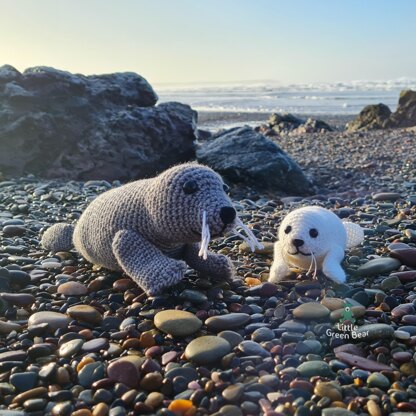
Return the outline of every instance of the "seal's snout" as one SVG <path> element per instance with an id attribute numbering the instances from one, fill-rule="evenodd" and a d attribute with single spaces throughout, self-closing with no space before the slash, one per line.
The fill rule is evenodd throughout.
<path id="1" fill-rule="evenodd" d="M 233 207 L 229 206 L 225 206 L 220 209 L 220 217 L 224 224 L 226 225 L 230 224 L 235 220 L 236 216 L 236 211 Z"/>
<path id="2" fill-rule="evenodd" d="M 293 239 L 292 242 L 293 246 L 297 248 L 302 247 L 300 246 L 304 245 L 304 240 L 300 239 Z"/>

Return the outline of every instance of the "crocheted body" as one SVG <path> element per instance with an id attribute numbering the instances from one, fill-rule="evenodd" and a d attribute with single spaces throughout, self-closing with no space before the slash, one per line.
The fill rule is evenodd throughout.
<path id="1" fill-rule="evenodd" d="M 220 176 L 207 167 L 191 163 L 173 167 L 155 178 L 141 180 L 107 191 L 96 198 L 85 210 L 76 224 L 73 236 L 73 243 L 77 251 L 90 262 L 112 270 L 122 270 L 134 279 L 149 294 L 156 294 L 166 287 L 175 284 L 183 277 L 187 264 L 202 273 L 226 279 L 232 277 L 233 269 L 231 262 L 224 255 L 217 255 L 203 250 L 198 243 L 202 239 L 202 243 L 207 247 L 211 234 L 215 239 L 235 227 L 238 220 L 236 213 L 229 198 L 224 190 L 224 184 Z M 63 232 L 69 235 L 68 226 L 57 224 L 47 230 L 42 238 L 42 245 L 49 250 L 63 249 Z M 201 252 L 204 258 L 200 258 Z"/>
<path id="2" fill-rule="evenodd" d="M 314 270 L 316 275 L 316 270 L 321 269 L 327 277 L 337 282 L 343 282 L 347 279 L 340 265 L 346 248 L 360 244 L 363 239 L 363 230 L 356 224 L 341 221 L 339 217 L 330 211 L 318 206 L 309 206 L 297 209 L 286 216 L 279 227 L 279 238 L 274 247 L 274 261 L 270 273 L 269 281 L 278 282 L 288 274 L 290 266 L 309 271 Z"/>

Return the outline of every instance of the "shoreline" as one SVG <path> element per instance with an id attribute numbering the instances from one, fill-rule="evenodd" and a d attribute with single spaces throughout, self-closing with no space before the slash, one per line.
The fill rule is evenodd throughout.
<path id="1" fill-rule="evenodd" d="M 267 123 L 268 118 L 274 113 L 272 112 L 250 112 L 218 111 L 198 111 L 198 128 L 205 130 L 217 130 L 226 129 L 239 126 L 246 124 L 251 126 L 255 126 Z M 324 121 L 337 130 L 343 130 L 346 123 L 354 119 L 358 115 L 329 114 L 325 113 L 315 114 L 291 113 L 297 117 L 304 119 L 312 118 Z"/>

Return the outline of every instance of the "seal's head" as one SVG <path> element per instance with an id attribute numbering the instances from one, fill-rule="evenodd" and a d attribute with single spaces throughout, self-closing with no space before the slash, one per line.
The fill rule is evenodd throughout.
<path id="1" fill-rule="evenodd" d="M 282 250 L 287 262 L 299 268 L 306 269 L 311 265 L 314 257 L 318 263 L 320 263 L 331 248 L 335 244 L 345 249 L 347 238 L 347 234 L 342 222 L 335 214 L 330 211 L 320 207 L 314 206 L 310 206 L 297 209 L 288 214 L 281 223 L 279 230 L 279 241 L 281 242 Z"/>
<path id="2" fill-rule="evenodd" d="M 155 227 L 162 238 L 169 242 L 178 242 L 187 243 L 201 241 L 201 256 L 206 252 L 211 237 L 216 238 L 229 232 L 237 227 L 246 228 L 237 217 L 237 213 L 227 193 L 228 187 L 217 173 L 205 166 L 195 163 L 188 163 L 173 167 L 152 180 L 148 197 L 152 199 L 152 204 L 155 208 L 154 217 Z"/>

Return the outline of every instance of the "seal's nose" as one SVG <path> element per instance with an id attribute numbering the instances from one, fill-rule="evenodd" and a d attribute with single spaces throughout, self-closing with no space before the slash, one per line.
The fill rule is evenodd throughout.
<path id="1" fill-rule="evenodd" d="M 232 223 L 236 217 L 236 212 L 234 208 L 229 206 L 225 206 L 220 209 L 220 217 L 224 224 L 226 225 Z"/>
<path id="2" fill-rule="evenodd" d="M 294 239 L 293 238 L 292 243 L 296 248 L 301 247 L 304 243 L 305 242 L 301 239 Z"/>

